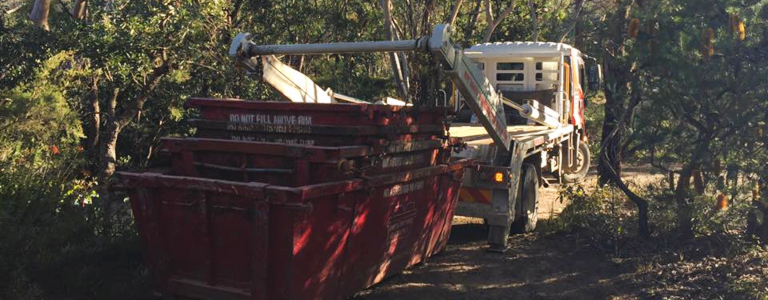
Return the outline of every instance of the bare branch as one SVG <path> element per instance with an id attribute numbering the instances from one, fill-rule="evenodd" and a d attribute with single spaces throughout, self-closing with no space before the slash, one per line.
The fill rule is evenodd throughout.
<path id="1" fill-rule="evenodd" d="M 492 13 L 491 2 L 488 0 L 486 0 L 486 12 L 487 20 L 489 24 L 484 37 L 483 40 L 484 43 L 489 42 L 492 34 L 495 30 L 498 25 L 513 11 L 516 5 L 516 1 L 512 1 L 508 7 L 496 18 L 493 18 Z"/>
<path id="2" fill-rule="evenodd" d="M 574 10 L 570 23 L 561 35 L 561 37 L 559 40 L 560 43 L 564 42 L 569 33 L 573 30 L 578 22 L 580 16 L 582 11 L 585 0 L 575 0 L 577 1 Z"/>
<path id="3" fill-rule="evenodd" d="M 241 20 L 237 20 L 237 17 L 239 13 L 243 3 L 243 0 L 238 0 L 233 4 L 233 9 L 229 17 L 229 23 L 234 25 L 233 26 L 237 27 L 239 24 Z"/>
<path id="4" fill-rule="evenodd" d="M 486 21 L 489 25 L 493 23 L 494 21 L 493 13 L 492 8 L 492 2 L 489 1 L 491 0 L 484 0 L 484 4 L 486 19 Z"/>
<path id="5" fill-rule="evenodd" d="M 407 80 L 405 77 L 407 70 L 402 67 L 407 64 L 404 55 L 401 56 L 393 52 L 389 54 L 391 67 L 394 74 L 395 83 L 398 87 L 398 94 L 404 101 L 408 102 L 408 91 Z M 385 20 L 385 32 L 387 40 L 394 40 L 396 33 L 392 24 L 391 5 L 391 0 L 380 0 L 380 3 Z"/>
<path id="6" fill-rule="evenodd" d="M 708 128 L 701 122 L 693 118 L 690 114 L 684 113 L 681 114 L 686 122 L 687 123 L 693 126 L 699 130 L 701 132 L 705 133 L 710 132 L 709 128 Z"/>
<path id="7" fill-rule="evenodd" d="M 446 23 L 447 23 L 452 27 L 453 27 L 462 4 L 464 0 L 457 0 L 454 6 L 450 16 Z"/>
<path id="8" fill-rule="evenodd" d="M 5 14 L 8 15 L 14 13 L 22 8 L 23 7 L 22 3 L 14 8 L 9 9 L 5 11 Z"/>
<path id="9" fill-rule="evenodd" d="M 169 61 L 163 61 L 162 65 L 154 69 L 152 73 L 141 89 L 136 99 L 117 119 L 119 126 L 124 127 L 130 123 L 134 116 L 136 116 L 143 107 L 144 104 L 148 99 L 162 79 L 170 70 Z"/>
<path id="10" fill-rule="evenodd" d="M 64 11 L 71 17 L 75 18 L 73 14 L 70 11 L 69 7 L 61 0 L 57 0 L 57 1 L 60 5 L 61 6 L 63 11 Z"/>

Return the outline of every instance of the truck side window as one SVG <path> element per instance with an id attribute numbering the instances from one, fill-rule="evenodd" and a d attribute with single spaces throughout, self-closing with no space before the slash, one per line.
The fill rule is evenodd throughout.
<path id="1" fill-rule="evenodd" d="M 524 81 L 524 74 L 522 73 L 497 73 L 496 77 L 497 81 Z"/>
<path id="2" fill-rule="evenodd" d="M 521 62 L 501 62 L 496 64 L 496 77 L 495 75 L 497 81 L 516 82 L 521 82 L 525 81 L 525 63 Z"/>
<path id="3" fill-rule="evenodd" d="M 524 64 L 525 63 L 515 62 L 507 62 L 505 63 L 497 63 L 497 70 L 517 70 L 521 71 L 525 69 Z"/>
<path id="4" fill-rule="evenodd" d="M 557 58 L 540 58 L 535 63 L 535 69 L 534 73 L 535 77 L 534 89 L 537 91 L 554 89 L 559 77 L 559 61 L 557 61 Z"/>

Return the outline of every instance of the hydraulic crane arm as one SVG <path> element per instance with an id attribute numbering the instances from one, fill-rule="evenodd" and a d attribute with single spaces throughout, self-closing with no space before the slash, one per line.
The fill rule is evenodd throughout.
<path id="1" fill-rule="evenodd" d="M 507 127 L 502 99 L 496 92 L 489 81 L 470 59 L 464 56 L 462 50 L 456 48 L 450 39 L 451 29 L 448 24 L 441 24 L 436 26 L 431 36 L 413 40 L 360 42 L 305 44 L 279 45 L 258 45 L 250 40 L 251 35 L 247 33 L 241 33 L 234 39 L 230 49 L 230 56 L 248 60 L 255 56 L 278 54 L 322 54 L 345 53 L 390 52 L 421 51 L 428 51 L 438 58 L 445 73 L 455 85 L 469 107 L 493 139 L 496 145 L 505 151 L 510 151 L 511 139 L 507 131 Z"/>

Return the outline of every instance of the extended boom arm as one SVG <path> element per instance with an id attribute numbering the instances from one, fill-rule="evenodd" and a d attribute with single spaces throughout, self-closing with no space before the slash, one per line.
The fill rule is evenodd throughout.
<path id="1" fill-rule="evenodd" d="M 230 56 L 249 59 L 255 56 L 277 54 L 322 54 L 345 53 L 388 52 L 421 51 L 429 51 L 440 60 L 444 71 L 457 87 L 469 107 L 478 118 L 479 122 L 485 127 L 497 146 L 506 151 L 510 150 L 511 139 L 507 131 L 507 127 L 502 99 L 496 92 L 488 80 L 469 58 L 465 57 L 460 49 L 456 49 L 450 39 L 451 29 L 448 24 L 441 24 L 436 26 L 431 36 L 413 40 L 361 42 L 279 45 L 257 45 L 250 40 L 250 34 L 242 33 L 235 38 L 230 48 Z"/>

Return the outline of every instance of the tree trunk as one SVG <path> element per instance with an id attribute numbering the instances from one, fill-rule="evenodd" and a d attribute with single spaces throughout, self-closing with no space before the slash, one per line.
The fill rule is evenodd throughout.
<path id="1" fill-rule="evenodd" d="M 465 31 L 465 46 L 472 44 L 472 39 L 475 33 L 478 17 L 481 11 L 482 5 L 483 0 L 477 0 L 474 8 L 472 12 L 469 24 Z"/>
<path id="2" fill-rule="evenodd" d="M 108 236 L 111 234 L 113 225 L 113 200 L 110 180 L 114 174 L 116 169 L 116 148 L 118 139 L 121 129 L 116 122 L 110 121 L 104 129 L 103 135 L 101 140 L 100 155 L 100 162 L 98 174 L 99 184 L 97 191 L 99 196 L 98 201 L 98 207 L 101 211 L 102 223 L 102 234 Z"/>
<path id="3" fill-rule="evenodd" d="M 119 134 L 122 129 L 117 119 L 116 112 L 117 99 L 120 92 L 119 88 L 115 88 L 111 97 L 108 103 L 107 111 L 105 113 L 106 121 L 105 126 L 100 132 L 98 156 L 97 177 L 99 181 L 98 192 L 99 196 L 98 201 L 98 206 L 101 211 L 103 231 L 104 235 L 109 236 L 112 228 L 112 214 L 110 184 L 109 180 L 115 172 L 117 159 L 116 152 L 116 148 Z"/>
<path id="4" fill-rule="evenodd" d="M 116 148 L 119 135 L 122 129 L 117 122 L 108 122 L 108 125 L 104 128 L 100 148 L 100 160 L 101 162 L 99 170 L 99 178 L 101 182 L 106 182 L 115 173 L 117 157 L 116 154 Z"/>
<path id="5" fill-rule="evenodd" d="M 406 80 L 403 75 L 404 74 L 404 70 L 402 66 L 407 63 L 401 61 L 401 56 L 394 52 L 389 53 L 390 62 L 396 84 L 399 97 L 404 101 L 408 102 L 408 88 L 406 85 Z M 385 33 L 387 40 L 394 40 L 394 37 L 391 12 L 391 0 L 380 0 L 380 4 L 384 15 L 385 27 Z"/>
<path id="6" fill-rule="evenodd" d="M 762 242 L 764 244 L 768 243 L 768 207 L 763 200 L 768 193 L 768 164 L 763 164 L 762 174 L 758 175 L 758 180 L 752 203 L 753 206 L 749 213 L 748 222 L 747 235 L 750 237 L 758 237 Z M 763 145 L 766 151 L 768 149 L 768 131 L 763 130 Z M 764 112 L 764 121 L 768 124 L 768 108 Z M 765 129 L 765 124 L 761 126 Z"/>
<path id="7" fill-rule="evenodd" d="M 707 132 L 691 154 L 690 162 L 681 170 L 680 175 L 675 193 L 675 197 L 677 205 L 678 223 L 678 231 L 681 239 L 689 239 L 693 237 L 693 208 L 691 200 L 690 183 L 694 173 L 699 167 L 702 159 L 706 153 L 714 134 L 713 132 Z"/>
<path id="8" fill-rule="evenodd" d="M 705 186 L 704 184 L 702 172 L 699 170 L 694 170 L 692 174 L 693 178 L 694 190 L 697 195 L 700 195 L 704 194 L 705 190 Z"/>
<path id="9" fill-rule="evenodd" d="M 32 10 L 29 16 L 30 20 L 32 20 L 35 25 L 42 28 L 43 30 L 48 31 L 50 30 L 48 20 L 51 0 L 35 0 Z"/>
<path id="10" fill-rule="evenodd" d="M 762 183 L 758 182 L 758 184 L 756 196 L 753 202 L 756 208 L 762 212 L 762 225 L 758 236 L 764 243 L 768 243 L 768 208 L 763 201 L 764 195 L 768 194 L 766 190 L 768 186 L 765 181 L 768 181 L 768 164 L 764 164 L 764 170 L 762 176 L 760 176 L 763 182 Z M 763 143 L 765 149 L 768 150 L 768 131 L 763 130 Z M 764 112 L 764 120 L 763 129 L 767 126 L 764 124 L 768 124 L 768 108 Z"/>
<path id="11" fill-rule="evenodd" d="M 605 114 L 602 131 L 601 144 L 601 151 L 604 149 L 607 153 L 601 155 L 601 159 L 598 160 L 598 182 L 601 186 L 606 184 L 613 183 L 613 177 L 609 175 L 609 170 L 614 170 L 620 179 L 621 175 L 621 165 L 622 159 L 620 151 L 622 132 L 618 132 L 614 135 L 610 135 L 619 125 L 619 118 L 620 112 L 623 107 L 623 103 L 611 88 L 604 88 L 606 101 L 604 106 Z"/>
<path id="12" fill-rule="evenodd" d="M 620 174 L 609 161 L 611 160 L 611 155 L 622 154 L 616 149 L 619 145 L 620 138 L 616 138 L 623 132 L 625 126 L 629 125 L 628 119 L 632 117 L 634 109 L 639 105 L 642 100 L 642 94 L 639 86 L 639 82 L 635 79 L 632 85 L 632 100 L 629 105 L 614 122 L 615 126 L 609 131 L 603 131 L 603 143 L 601 143 L 600 157 L 599 161 L 603 168 L 600 179 L 616 185 L 638 208 L 638 235 L 642 237 L 646 237 L 650 236 L 650 230 L 648 224 L 648 201 L 631 191 L 621 178 Z M 608 147 L 615 147 L 609 150 Z"/>
<path id="13" fill-rule="evenodd" d="M 624 194 L 628 196 L 631 201 L 638 207 L 638 235 L 642 237 L 650 237 L 650 231 L 648 221 L 648 208 L 649 204 L 647 200 L 644 199 L 630 190 L 620 177 L 617 172 L 608 166 L 607 166 L 606 174 L 611 177 L 611 182 L 615 183 Z M 607 152 L 601 151 L 602 154 Z"/>
<path id="14" fill-rule="evenodd" d="M 122 127 L 117 117 L 116 112 L 117 100 L 120 93 L 120 88 L 115 88 L 109 101 L 106 113 L 105 127 L 100 131 L 99 146 L 99 156 L 98 177 L 102 187 L 108 187 L 107 180 L 109 180 L 114 173 L 116 168 L 116 148 L 118 137 Z"/>
<path id="15" fill-rule="evenodd" d="M 681 239 L 689 239 L 693 237 L 693 208 L 689 200 L 690 182 L 692 174 L 692 170 L 685 168 L 680 175 L 675 193 L 675 199 L 677 204 L 678 232 Z"/>
<path id="16" fill-rule="evenodd" d="M 624 39 L 624 25 L 629 17 L 633 1 L 616 1 L 621 3 L 617 11 L 610 20 L 612 25 L 608 30 L 607 39 L 611 41 L 611 49 L 605 48 L 604 63 L 606 74 L 606 83 L 604 87 L 606 102 L 604 106 L 605 115 L 601 140 L 601 148 L 607 151 L 606 155 L 601 154 L 602 159 L 598 160 L 598 183 L 602 185 L 613 182 L 607 172 L 609 167 L 621 177 L 621 164 L 622 160 L 621 143 L 624 134 L 619 131 L 615 136 L 609 137 L 611 132 L 623 125 L 619 123 L 619 116 L 625 111 L 626 93 L 620 89 L 631 87 L 627 78 L 630 74 L 631 68 L 627 63 L 615 61 L 612 57 L 622 57 L 626 54 L 623 47 Z"/>
<path id="17" fill-rule="evenodd" d="M 79 20 L 83 20 L 86 18 L 87 14 L 88 0 L 76 0 L 72 8 L 71 13 L 71 14 L 75 19 Z"/>
<path id="18" fill-rule="evenodd" d="M 670 170 L 667 175 L 668 175 L 668 182 L 670 192 L 675 190 L 675 176 L 674 172 Z"/>
<path id="19" fill-rule="evenodd" d="M 532 31 L 531 36 L 531 40 L 535 42 L 538 42 L 539 29 L 538 23 L 538 19 L 536 11 L 536 6 L 534 0 L 528 0 L 528 5 L 530 12 Z"/>
<path id="20" fill-rule="evenodd" d="M 99 146 L 99 140 L 101 121 L 101 116 L 98 83 L 99 79 L 98 75 L 94 75 L 92 81 L 90 95 L 90 101 L 89 114 L 84 123 L 87 127 L 86 132 L 86 146 L 88 157 L 97 162 L 100 161 L 99 155 L 100 151 Z"/>

